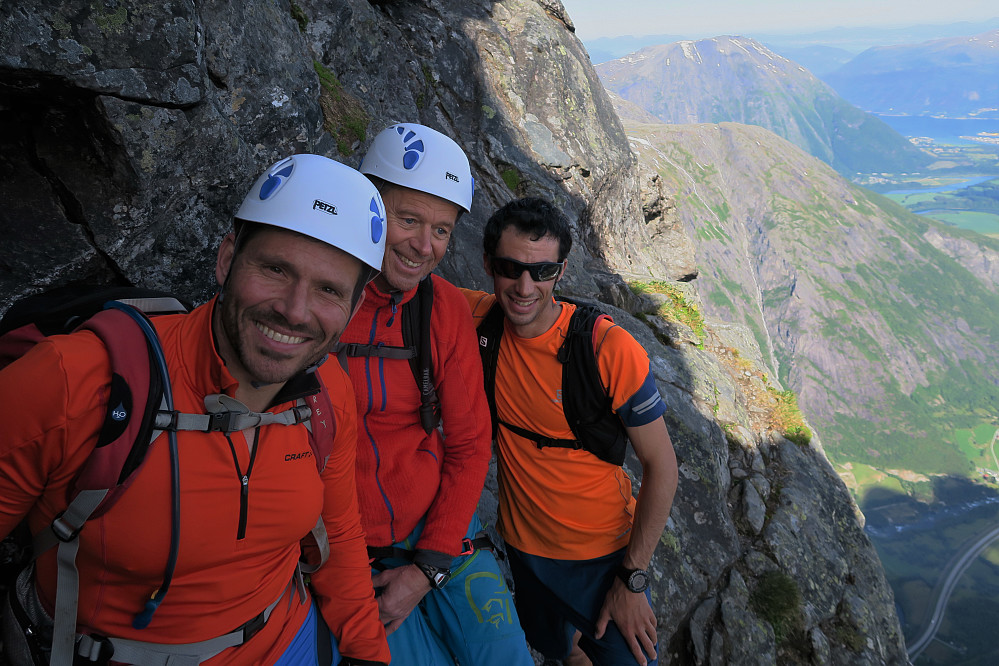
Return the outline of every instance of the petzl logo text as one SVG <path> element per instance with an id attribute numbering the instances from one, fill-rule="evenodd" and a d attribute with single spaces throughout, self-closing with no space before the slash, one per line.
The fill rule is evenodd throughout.
<path id="1" fill-rule="evenodd" d="M 317 199 L 315 200 L 313 206 L 313 210 L 318 209 L 333 215 L 337 215 L 337 208 L 333 205 Z"/>
<path id="2" fill-rule="evenodd" d="M 459 182 L 459 178 L 455 175 L 449 172 L 446 172 L 446 179 L 451 180 L 455 182 Z"/>

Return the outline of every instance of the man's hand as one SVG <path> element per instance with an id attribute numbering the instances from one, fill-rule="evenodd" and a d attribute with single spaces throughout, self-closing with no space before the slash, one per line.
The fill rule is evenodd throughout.
<path id="1" fill-rule="evenodd" d="M 605 600 L 596 624 L 595 638 L 602 639 L 609 621 L 613 621 L 624 637 L 638 663 L 642 666 L 647 666 L 648 657 L 656 657 L 655 646 L 657 639 L 657 620 L 644 594 L 631 592 L 620 579 L 615 578 Z"/>
<path id="2" fill-rule="evenodd" d="M 429 581 L 423 572 L 415 565 L 408 565 L 392 569 L 388 569 L 373 576 L 372 583 L 378 594 L 379 617 L 385 627 L 387 635 L 395 631 L 408 616 L 431 588 Z"/>

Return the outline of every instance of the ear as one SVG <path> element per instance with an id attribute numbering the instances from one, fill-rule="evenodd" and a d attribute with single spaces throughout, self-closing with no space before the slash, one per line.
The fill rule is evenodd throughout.
<path id="1" fill-rule="evenodd" d="M 362 289 L 359 297 L 352 310 L 350 316 L 351 320 L 363 303 L 365 299 L 366 293 L 366 289 Z"/>
<path id="2" fill-rule="evenodd" d="M 215 272 L 217 282 L 220 286 L 224 284 L 230 270 L 235 250 L 235 234 L 231 232 L 223 238 L 219 247 Z"/>
<path id="3" fill-rule="evenodd" d="M 564 278 L 567 273 L 568 261 L 567 259 L 564 259 L 562 263 L 562 267 L 561 271 L 559 275 L 556 279 L 555 284 Z"/>
<path id="4" fill-rule="evenodd" d="M 488 276 L 493 277 L 493 274 L 491 266 L 489 254 L 483 253 L 483 265 L 485 272 Z"/>

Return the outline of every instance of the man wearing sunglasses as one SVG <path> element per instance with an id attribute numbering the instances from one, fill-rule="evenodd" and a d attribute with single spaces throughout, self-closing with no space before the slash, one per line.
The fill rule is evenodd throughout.
<path id="1" fill-rule="evenodd" d="M 645 350 L 626 331 L 598 312 L 553 298 L 554 287 L 565 272 L 572 240 L 568 219 L 544 199 L 526 198 L 505 205 L 488 220 L 484 229 L 484 266 L 493 281 L 495 295 L 464 290 L 476 320 L 493 416 L 499 470 L 499 531 L 506 541 L 515 587 L 516 604 L 528 641 L 552 663 L 613 665 L 656 664 L 657 623 L 648 592 L 648 564 L 667 521 L 677 483 L 677 464 L 663 416 L 665 407 L 656 387 Z M 598 392 L 603 406 L 584 416 L 597 426 L 570 426 L 566 416 L 582 391 Z M 643 468 L 641 488 L 636 502 L 622 464 L 626 434 Z M 564 379 L 585 376 L 583 364 L 595 364 L 600 384 Z M 497 308 L 502 312 L 502 326 L 496 326 Z M 585 312 L 587 329 L 579 325 Z"/>

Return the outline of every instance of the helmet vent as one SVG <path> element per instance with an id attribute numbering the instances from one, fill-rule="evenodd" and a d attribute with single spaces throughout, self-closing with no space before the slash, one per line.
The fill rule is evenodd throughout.
<path id="1" fill-rule="evenodd" d="M 425 147 L 423 142 L 414 131 L 405 129 L 407 128 L 400 126 L 396 128 L 399 135 L 403 137 L 401 142 L 404 144 L 403 165 L 406 170 L 412 170 L 420 163 L 425 154 Z"/>
<path id="2" fill-rule="evenodd" d="M 382 236 L 384 229 L 384 217 L 379 204 L 378 200 L 372 197 L 369 208 L 374 215 L 370 218 L 371 232 L 371 238 L 373 243 L 378 243 Z"/>
<path id="3" fill-rule="evenodd" d="M 262 185 L 260 189 L 259 196 L 260 200 L 265 200 L 275 194 L 286 181 L 291 174 L 294 168 L 294 163 L 291 163 L 283 168 L 273 173 L 269 174 L 266 180 Z"/>

